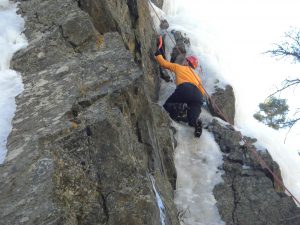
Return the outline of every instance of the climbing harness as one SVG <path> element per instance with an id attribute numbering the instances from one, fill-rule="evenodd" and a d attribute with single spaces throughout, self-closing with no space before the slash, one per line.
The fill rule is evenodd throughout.
<path id="1" fill-rule="evenodd" d="M 240 133 L 241 138 L 244 142 L 246 147 L 247 147 L 254 156 L 256 159 L 260 164 L 262 168 L 267 170 L 273 177 L 285 190 L 293 199 L 300 207 L 300 202 L 291 192 L 284 184 L 282 180 L 272 171 L 265 161 L 261 158 L 257 152 L 245 138 Z M 232 125 L 229 121 L 227 115 L 223 113 L 211 98 L 203 86 L 199 83 L 203 88 L 205 92 L 205 97 L 207 101 L 207 104 L 210 104 L 223 118 L 226 122 Z M 166 29 L 166 32 L 175 47 L 181 55 L 185 58 L 184 54 L 183 53 L 178 47 L 168 31 Z M 160 22 L 162 22 L 162 20 L 159 16 L 152 4 L 151 0 L 148 0 L 150 5 Z M 203 75 L 204 74 L 202 69 L 200 65 L 200 71 Z M 193 73 L 194 75 L 194 73 L 191 68 L 190 68 Z"/>

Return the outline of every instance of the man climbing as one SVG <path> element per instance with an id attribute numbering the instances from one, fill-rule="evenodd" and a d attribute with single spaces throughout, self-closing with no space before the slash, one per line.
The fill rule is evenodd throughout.
<path id="1" fill-rule="evenodd" d="M 187 119 L 188 125 L 195 127 L 195 137 L 200 137 L 202 133 L 202 122 L 198 118 L 201 112 L 201 107 L 203 103 L 203 97 L 205 93 L 204 89 L 202 86 L 202 81 L 198 75 L 194 70 L 198 65 L 198 61 L 196 57 L 192 56 L 187 57 L 183 63 L 183 65 L 172 63 L 164 59 L 162 52 L 162 48 L 160 44 L 156 53 L 155 54 L 155 58 L 158 63 L 162 67 L 171 71 L 175 73 L 176 77 L 176 88 L 173 94 L 168 98 L 163 106 L 169 114 L 171 118 L 177 121 L 182 121 Z M 185 111 L 187 111 L 187 118 L 185 119 L 183 116 Z"/>

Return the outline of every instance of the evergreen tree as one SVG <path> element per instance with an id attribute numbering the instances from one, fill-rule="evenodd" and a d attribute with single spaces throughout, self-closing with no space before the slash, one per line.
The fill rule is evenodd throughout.
<path id="1" fill-rule="evenodd" d="M 270 97 L 265 103 L 261 103 L 259 104 L 259 108 L 260 110 L 256 113 L 254 114 L 254 118 L 255 118 L 259 121 L 275 129 L 277 129 L 287 127 L 287 123 L 286 116 L 289 110 L 289 108 L 286 102 L 286 99 L 281 99 L 273 97 Z"/>

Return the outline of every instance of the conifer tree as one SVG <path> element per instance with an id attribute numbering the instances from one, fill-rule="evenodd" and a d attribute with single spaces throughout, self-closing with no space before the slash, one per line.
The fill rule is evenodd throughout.
<path id="1" fill-rule="evenodd" d="M 254 118 L 255 118 L 259 121 L 275 129 L 283 128 L 287 126 L 286 116 L 289 110 L 289 108 L 286 102 L 286 99 L 281 99 L 273 97 L 270 97 L 265 103 L 261 103 L 259 104 L 259 108 L 260 110 L 256 113 L 254 114 Z"/>
<path id="2" fill-rule="evenodd" d="M 282 86 L 268 97 L 270 99 L 266 103 L 262 103 L 259 105 L 260 111 L 255 114 L 254 117 L 259 120 L 265 123 L 268 123 L 276 129 L 289 127 L 292 128 L 300 119 L 300 106 L 294 113 L 292 118 L 286 118 L 285 109 L 286 102 L 285 100 L 274 97 L 284 91 L 293 87 L 297 87 L 300 83 L 300 77 L 295 79 L 286 79 L 282 82 Z M 300 63 L 300 30 L 295 28 L 290 31 L 285 33 L 285 41 L 279 44 L 276 44 L 274 50 L 267 51 L 266 53 L 268 53 L 275 57 L 278 57 L 286 59 L 291 59 L 295 63 Z M 279 120 L 279 114 L 274 114 L 274 118 L 271 120 L 272 115 L 269 115 L 268 119 L 264 117 L 261 113 L 265 111 L 268 112 L 271 110 L 267 107 L 280 107 L 272 110 L 273 112 L 282 113 L 282 114 Z"/>

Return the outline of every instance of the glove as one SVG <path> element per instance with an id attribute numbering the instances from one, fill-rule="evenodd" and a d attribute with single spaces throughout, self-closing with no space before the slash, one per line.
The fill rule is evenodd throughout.
<path id="1" fill-rule="evenodd" d="M 163 51 L 162 48 L 160 48 L 155 52 L 155 56 L 162 55 L 163 55 Z"/>

